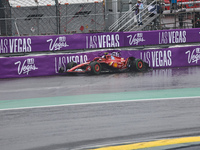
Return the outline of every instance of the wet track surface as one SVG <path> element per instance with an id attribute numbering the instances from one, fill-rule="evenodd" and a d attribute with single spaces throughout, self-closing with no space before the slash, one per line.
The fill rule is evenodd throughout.
<path id="1" fill-rule="evenodd" d="M 186 88 L 196 87 L 200 87 L 200 67 L 192 67 L 188 68 L 181 68 L 163 69 L 159 69 L 143 73 L 126 73 L 108 74 L 104 74 L 96 76 L 81 75 L 71 76 L 67 75 L 59 76 L 46 77 L 42 77 L 15 79 L 1 79 L 0 93 L 1 95 L 0 100 L 24 99 L 25 98 L 50 97 L 76 95 L 88 94 L 105 93 L 110 93 L 132 91 L 154 90 L 163 89 Z"/>
<path id="2" fill-rule="evenodd" d="M 189 98 L 154 101 L 133 101 L 121 103 L 105 103 L 86 105 L 73 105 L 67 106 L 29 109 L 9 110 L 0 111 L 0 144 L 1 150 L 9 150 L 7 149 L 21 150 L 25 149 L 32 150 L 64 150 L 79 149 L 104 145 L 115 144 L 127 142 L 139 142 L 165 138 L 169 138 L 187 136 L 200 136 L 200 98 Z M 0 101 L 7 100 L 17 101 L 19 99 L 65 96 L 88 94 L 96 94 L 141 91 L 169 89 L 200 88 L 200 67 L 192 67 L 188 68 L 159 69 L 143 73 L 131 73 L 105 74 L 97 76 L 88 76 L 84 75 L 70 76 L 60 76 L 14 79 L 0 79 Z M 190 149 L 190 147 L 182 150 Z"/>

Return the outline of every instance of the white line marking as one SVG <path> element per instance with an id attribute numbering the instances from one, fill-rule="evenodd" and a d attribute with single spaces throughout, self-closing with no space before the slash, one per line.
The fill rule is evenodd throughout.
<path id="1" fill-rule="evenodd" d="M 0 90 L 0 93 L 9 93 L 16 92 L 20 92 L 25 91 L 23 92 L 28 91 L 33 91 L 31 92 L 35 91 L 48 90 L 56 89 L 67 88 L 67 86 L 59 87 L 60 86 L 56 87 L 48 87 L 34 88 L 18 89 L 8 90 Z"/>
<path id="2" fill-rule="evenodd" d="M 44 108 L 58 107 L 71 106 L 86 105 L 104 104 L 115 103 L 120 103 L 135 102 L 153 101 L 169 100 L 176 100 L 191 99 L 195 99 L 200 98 L 200 96 L 194 96 L 192 97 L 180 97 L 164 98 L 160 98 L 144 99 L 130 100 L 126 100 L 110 101 L 96 102 L 86 103 L 82 103 L 66 104 L 50 105 L 43 106 L 27 107 L 12 108 L 4 109 L 0 109 L 0 111 L 13 110 L 18 110 L 29 109 Z"/>

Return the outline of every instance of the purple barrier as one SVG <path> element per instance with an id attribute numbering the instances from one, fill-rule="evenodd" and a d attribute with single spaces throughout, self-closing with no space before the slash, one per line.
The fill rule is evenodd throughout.
<path id="1" fill-rule="evenodd" d="M 125 32 L 124 35 L 124 46 L 132 46 L 147 45 L 151 45 L 170 44 L 178 44 L 195 42 L 199 42 L 200 40 L 200 29 L 196 28 L 194 29 L 185 29 L 167 30 L 148 31 L 129 32 Z"/>
<path id="2" fill-rule="evenodd" d="M 0 37 L 0 53 L 11 53 L 9 54 L 16 53 L 33 52 L 54 51 L 70 50 L 77 49 L 88 49 L 99 48 L 118 47 L 122 47 L 124 46 L 124 42 L 123 33 L 98 33 L 94 34 L 81 34 L 65 35 L 45 36 L 39 36 L 19 37 Z"/>
<path id="3" fill-rule="evenodd" d="M 92 60 L 94 57 L 101 56 L 108 51 L 96 51 L 94 52 L 83 53 L 75 54 L 64 54 L 56 55 L 34 56 L 15 57 L 5 58 L 0 58 L 0 78 L 13 78 L 24 77 L 43 76 L 58 75 L 58 71 L 61 66 L 66 66 L 66 64 L 72 61 L 76 61 L 78 63 L 83 63 L 88 60 Z M 120 52 L 121 56 L 125 58 L 132 56 L 143 59 L 145 61 L 150 64 L 150 67 L 155 68 L 161 68 L 178 67 L 191 66 L 200 65 L 200 46 L 193 46 L 189 47 L 167 48 L 166 49 L 144 50 L 133 51 L 127 50 L 121 51 L 117 50 L 109 51 L 111 53 L 119 54 L 116 52 Z"/>
<path id="4" fill-rule="evenodd" d="M 183 29 L 171 30 L 149 31 L 129 32 L 109 33 L 105 33 L 83 34 L 64 35 L 46 36 L 41 36 L 19 37 L 0 37 L 0 53 L 10 53 L 8 54 L 17 53 L 32 52 L 55 51 L 69 50 L 78 49 L 92 49 L 107 48 L 111 47 L 115 48 L 122 47 L 126 47 L 142 45 L 148 45 L 171 44 L 187 43 L 196 42 L 200 42 L 200 34 L 199 36 L 200 29 L 197 28 L 193 29 Z"/>

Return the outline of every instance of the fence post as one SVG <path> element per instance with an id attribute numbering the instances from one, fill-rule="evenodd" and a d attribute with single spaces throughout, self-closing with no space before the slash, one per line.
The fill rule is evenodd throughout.
<path id="1" fill-rule="evenodd" d="M 57 34 L 60 34 L 60 15 L 59 6 L 60 8 L 58 1 L 59 0 L 55 0 L 56 8 L 56 22 L 57 30 Z"/>
<path id="2" fill-rule="evenodd" d="M 105 15 L 104 14 L 105 19 L 104 17 L 105 21 L 105 27 L 104 28 L 107 33 L 108 31 L 108 11 L 107 4 L 107 0 L 104 0 L 104 4 L 103 2 L 104 7 L 104 11 Z"/>
<path id="3" fill-rule="evenodd" d="M 17 17 L 14 21 L 14 23 L 17 33 L 18 36 L 20 36 L 19 30 L 17 24 L 17 23 L 16 19 L 17 21 Z"/>
<path id="4" fill-rule="evenodd" d="M 37 35 L 40 35 L 40 28 L 38 15 L 39 13 L 39 5 L 38 1 L 36 1 L 37 5 L 37 14 L 36 18 L 37 24 Z"/>
<path id="5" fill-rule="evenodd" d="M 95 1 L 95 32 L 97 32 L 96 23 L 97 19 L 96 21 L 97 15 L 96 17 L 97 14 L 96 9 L 97 11 L 96 6 L 97 8 L 97 3 Z"/>

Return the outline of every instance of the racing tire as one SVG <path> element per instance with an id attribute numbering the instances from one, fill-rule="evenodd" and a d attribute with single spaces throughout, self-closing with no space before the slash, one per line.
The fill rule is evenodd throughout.
<path id="1" fill-rule="evenodd" d="M 101 73 L 102 68 L 101 64 L 95 61 L 90 64 L 91 68 L 91 74 L 97 75 Z"/>
<path id="2" fill-rule="evenodd" d="M 59 71 L 57 72 L 62 73 L 64 72 L 64 67 L 60 67 Z"/>
<path id="3" fill-rule="evenodd" d="M 66 70 L 70 69 L 76 66 L 77 64 L 78 63 L 71 61 L 73 62 L 69 62 L 66 66 Z"/>
<path id="4" fill-rule="evenodd" d="M 140 59 L 135 59 L 133 63 L 133 68 L 136 72 L 137 71 L 141 72 L 146 70 L 146 64 Z"/>
<path id="5" fill-rule="evenodd" d="M 134 71 L 134 65 L 135 57 L 129 57 L 127 64 L 127 68 L 131 71 Z"/>

